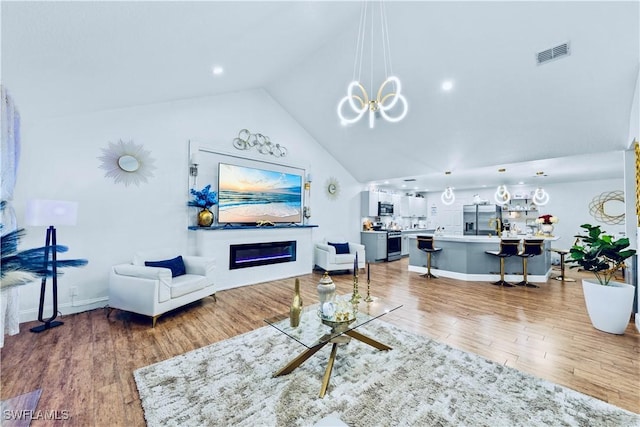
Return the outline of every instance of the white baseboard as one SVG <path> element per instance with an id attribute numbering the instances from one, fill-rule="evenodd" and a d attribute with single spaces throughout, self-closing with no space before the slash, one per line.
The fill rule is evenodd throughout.
<path id="1" fill-rule="evenodd" d="M 58 309 L 62 316 L 91 310 L 103 307 L 108 304 L 108 297 L 101 297 L 99 298 L 95 298 L 64 303 L 59 305 Z M 20 323 L 22 323 L 37 320 L 38 316 L 38 308 L 20 311 Z M 51 317 L 51 305 L 45 306 L 44 313 L 45 318 Z"/>

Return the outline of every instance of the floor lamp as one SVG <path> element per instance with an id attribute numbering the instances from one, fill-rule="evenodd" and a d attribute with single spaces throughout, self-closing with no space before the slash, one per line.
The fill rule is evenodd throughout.
<path id="1" fill-rule="evenodd" d="M 41 281 L 41 286 L 38 315 L 38 321 L 43 322 L 43 325 L 31 328 L 30 331 L 37 333 L 62 325 L 62 321 L 54 321 L 57 316 L 58 312 L 57 271 L 57 250 L 56 230 L 55 226 L 60 225 L 76 225 L 77 219 L 77 202 L 62 201 L 54 200 L 29 200 L 27 204 L 25 223 L 29 226 L 47 226 L 44 255 L 44 265 L 43 272 L 47 272 L 49 264 L 51 262 L 53 304 L 52 315 L 48 320 L 43 318 L 44 303 L 46 290 L 47 274 L 43 274 Z"/>

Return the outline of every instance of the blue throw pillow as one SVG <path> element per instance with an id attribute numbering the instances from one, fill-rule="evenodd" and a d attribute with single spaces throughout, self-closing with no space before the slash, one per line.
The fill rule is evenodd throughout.
<path id="1" fill-rule="evenodd" d="M 329 245 L 334 246 L 336 250 L 336 254 L 348 254 L 350 253 L 349 248 L 349 244 L 347 243 L 334 243 L 328 242 Z"/>
<path id="2" fill-rule="evenodd" d="M 155 261 L 145 261 L 145 266 L 156 267 L 161 267 L 170 269 L 173 277 L 181 276 L 186 274 L 186 270 L 184 262 L 182 256 L 177 257 L 172 259 L 167 260 Z"/>

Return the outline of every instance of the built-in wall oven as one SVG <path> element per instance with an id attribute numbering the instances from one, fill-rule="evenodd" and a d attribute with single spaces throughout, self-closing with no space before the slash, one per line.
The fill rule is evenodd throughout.
<path id="1" fill-rule="evenodd" d="M 378 202 L 378 216 L 393 216 L 394 212 L 394 205 L 391 203 L 382 202 Z"/>
<path id="2" fill-rule="evenodd" d="M 393 261 L 397 260 L 401 258 L 401 244 L 402 238 L 401 231 L 397 231 L 387 230 L 387 261 Z"/>

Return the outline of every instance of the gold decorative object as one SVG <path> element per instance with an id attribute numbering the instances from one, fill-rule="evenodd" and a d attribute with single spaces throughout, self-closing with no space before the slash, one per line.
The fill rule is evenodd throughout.
<path id="1" fill-rule="evenodd" d="M 364 300 L 366 302 L 371 302 L 374 300 L 373 299 L 370 294 L 370 265 L 371 264 L 367 263 L 367 295 Z"/>
<path id="2" fill-rule="evenodd" d="M 604 192 L 594 198 L 589 205 L 590 213 L 596 220 L 608 224 L 615 225 L 624 223 L 625 217 L 624 211 L 618 215 L 614 215 L 608 214 L 605 210 L 605 204 L 609 202 L 618 201 L 624 205 L 624 195 L 623 191 L 615 190 L 617 191 Z"/>
<path id="3" fill-rule="evenodd" d="M 275 224 L 273 222 L 265 220 L 260 220 L 262 221 L 258 221 L 257 224 L 258 227 L 265 226 L 275 226 Z"/>
<path id="4" fill-rule="evenodd" d="M 300 279 L 296 278 L 294 288 L 294 297 L 292 303 L 290 307 L 290 326 L 295 328 L 299 326 L 301 313 L 303 305 L 302 299 L 300 295 L 300 285 L 299 280 Z"/>
<path id="5" fill-rule="evenodd" d="M 208 227 L 212 225 L 214 221 L 214 215 L 209 209 L 205 208 L 203 208 L 198 214 L 197 224 L 201 227 Z"/>
<path id="6" fill-rule="evenodd" d="M 350 301 L 352 304 L 356 305 L 358 304 L 361 297 L 358 290 L 358 279 L 357 270 L 354 270 L 357 272 L 354 274 L 353 281 L 353 292 Z"/>

